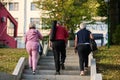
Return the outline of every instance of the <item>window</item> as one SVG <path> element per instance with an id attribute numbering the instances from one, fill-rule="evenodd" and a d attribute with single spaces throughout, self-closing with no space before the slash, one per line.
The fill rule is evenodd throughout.
<path id="1" fill-rule="evenodd" d="M 14 36 L 15 24 L 12 22 L 11 21 L 8 17 L 7 19 L 7 34 L 10 36 Z M 18 21 L 18 18 L 15 18 L 16 21 Z"/>
<path id="2" fill-rule="evenodd" d="M 2 2 L 2 3 L 7 9 L 7 3 L 6 2 Z"/>
<path id="3" fill-rule="evenodd" d="M 19 6 L 17 2 L 13 3 L 9 3 L 9 10 L 12 11 L 18 11 Z"/>
<path id="4" fill-rule="evenodd" d="M 31 10 L 33 11 L 38 10 L 38 9 L 34 3 L 31 3 Z"/>
<path id="5" fill-rule="evenodd" d="M 36 26 L 36 28 L 40 28 L 40 18 L 32 18 L 31 17 L 30 22 L 35 24 Z"/>
<path id="6" fill-rule="evenodd" d="M 15 25 L 11 22 L 9 18 L 7 18 L 7 34 L 10 36 L 14 36 L 14 29 Z"/>

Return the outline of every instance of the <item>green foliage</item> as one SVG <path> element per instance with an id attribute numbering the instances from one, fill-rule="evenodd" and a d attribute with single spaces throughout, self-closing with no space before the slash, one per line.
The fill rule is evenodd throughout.
<path id="1" fill-rule="evenodd" d="M 43 41 L 48 41 L 49 39 L 49 35 L 45 36 L 44 35 Z"/>
<path id="2" fill-rule="evenodd" d="M 74 32 L 73 34 L 71 33 L 70 32 L 68 40 L 74 40 L 75 38 Z"/>
<path id="3" fill-rule="evenodd" d="M 116 44 L 120 45 L 120 33 L 119 35 L 120 31 L 120 25 L 118 25 L 115 30 L 115 34 L 114 32 L 112 37 L 114 38 L 112 39 L 114 44 Z"/>
<path id="4" fill-rule="evenodd" d="M 69 38 L 67 39 L 71 40 L 74 40 L 75 39 L 75 35 L 72 29 L 71 32 L 69 34 Z"/>
<path id="5" fill-rule="evenodd" d="M 47 24 L 48 25 L 50 24 L 52 20 L 58 20 L 64 22 L 67 26 L 68 30 L 69 29 L 75 30 L 77 28 L 76 26 L 78 23 L 79 25 L 81 21 L 86 20 L 90 20 L 91 18 L 91 16 L 96 16 L 97 7 L 99 6 L 99 5 L 96 0 L 39 0 L 33 3 L 37 4 L 37 7 L 40 9 L 45 10 L 43 14 L 46 14 L 47 15 L 47 19 L 42 21 L 44 22 L 43 23 Z M 83 20 L 84 15 L 85 17 Z M 43 18 L 45 18 L 44 16 Z"/>
<path id="6" fill-rule="evenodd" d="M 100 16 L 107 16 L 107 2 L 106 4 L 104 0 L 97 0 L 100 5 L 99 6 L 97 10 L 97 15 Z"/>

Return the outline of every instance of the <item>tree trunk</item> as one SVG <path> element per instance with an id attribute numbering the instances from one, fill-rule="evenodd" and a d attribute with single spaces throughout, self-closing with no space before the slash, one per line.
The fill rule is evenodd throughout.
<path id="1" fill-rule="evenodd" d="M 120 0 L 110 0 L 109 6 L 110 6 L 109 10 L 111 10 L 109 12 L 110 18 L 109 22 L 110 20 L 110 44 L 113 44 L 112 40 L 112 36 L 115 31 L 117 25 L 120 24 L 120 7 L 119 3 L 120 5 Z"/>

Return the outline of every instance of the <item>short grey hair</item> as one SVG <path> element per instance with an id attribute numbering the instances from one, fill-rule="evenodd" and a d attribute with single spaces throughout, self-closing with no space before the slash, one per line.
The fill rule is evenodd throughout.
<path id="1" fill-rule="evenodd" d="M 61 22 L 59 21 L 57 21 L 57 24 L 61 24 Z"/>
<path id="2" fill-rule="evenodd" d="M 82 29 L 86 28 L 86 23 L 81 23 L 80 25 L 80 29 Z"/>

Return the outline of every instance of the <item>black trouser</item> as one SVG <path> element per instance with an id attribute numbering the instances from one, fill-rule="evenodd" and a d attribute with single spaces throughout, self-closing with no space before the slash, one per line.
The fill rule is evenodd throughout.
<path id="1" fill-rule="evenodd" d="M 78 51 L 79 59 L 80 71 L 84 71 L 84 67 L 88 67 L 88 56 L 91 51 L 90 45 L 88 44 L 81 44 L 83 45 L 78 45 Z"/>
<path id="2" fill-rule="evenodd" d="M 61 62 L 64 64 L 66 56 L 66 52 L 65 41 L 63 40 L 57 40 L 53 42 L 53 48 L 54 58 L 56 70 L 58 73 L 60 70 L 60 55 L 61 57 Z"/>

